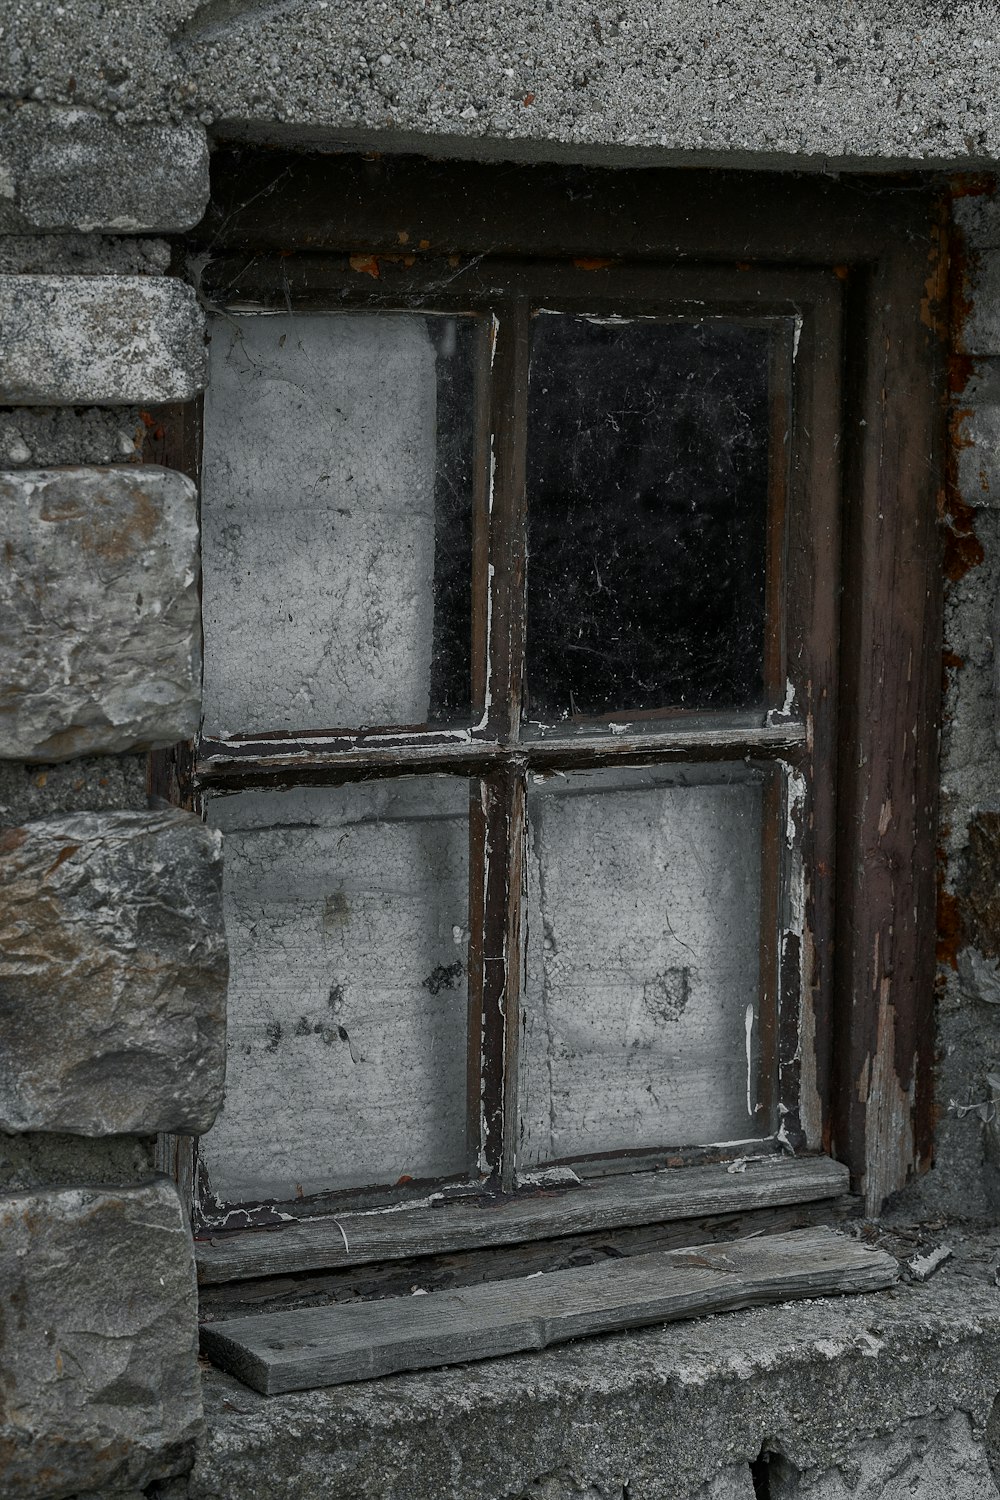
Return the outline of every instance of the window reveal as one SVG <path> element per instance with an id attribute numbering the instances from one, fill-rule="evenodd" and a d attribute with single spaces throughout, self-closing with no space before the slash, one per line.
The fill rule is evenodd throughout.
<path id="1" fill-rule="evenodd" d="M 426 1036 L 393 1127 L 449 1206 L 382 1215 L 356 1209 L 426 1195 L 426 1181 L 390 1181 L 393 1133 L 381 1121 L 351 1177 L 349 1140 L 302 1148 L 314 1176 L 272 1151 L 278 1175 L 210 1191 L 212 1138 L 202 1144 L 199 1271 L 203 1283 L 418 1253 L 680 1219 L 671 1243 L 696 1243 L 692 1214 L 831 1196 L 834 1164 L 804 1155 L 786 1163 L 799 1186 L 697 1165 L 719 1153 L 683 1145 L 683 1086 L 658 1116 L 649 1089 L 670 1075 L 686 1084 L 698 1012 L 693 977 L 724 965 L 723 947 L 750 954 L 714 1014 L 729 1075 L 715 1102 L 732 1107 L 738 1078 L 752 1157 L 768 1138 L 799 1150 L 834 1143 L 874 1202 L 928 1137 L 929 1073 L 916 1070 L 929 885 L 933 767 L 888 728 L 903 713 L 920 748 L 933 744 L 935 611 L 927 501 L 936 437 L 926 227 L 930 195 L 711 174 L 598 174 L 564 196 L 561 172 L 278 158 L 220 154 L 202 292 L 218 311 L 212 352 L 249 353 L 286 397 L 275 423 L 217 404 L 225 382 L 213 374 L 205 415 L 206 628 L 238 689 L 235 715 L 209 701 L 192 783 L 209 816 L 230 823 L 230 847 L 296 832 L 277 808 L 319 797 L 292 849 L 314 847 L 356 816 L 349 843 L 379 848 L 389 834 L 356 812 L 369 792 L 422 785 L 432 832 L 439 795 L 464 802 L 467 870 L 452 861 L 435 891 L 406 887 L 423 923 L 448 939 L 446 909 L 468 880 L 468 925 L 438 962 L 418 943 L 376 982 L 405 988 L 410 1021 L 435 997 L 454 1009 L 434 1068 L 454 1080 L 468 1020 L 463 1165 L 451 1172 L 427 1151 Z M 413 494 L 433 492 L 433 526 L 364 551 L 380 529 L 363 518 L 335 559 L 328 551 L 337 516 L 328 451 L 389 453 L 367 498 L 390 515 L 404 452 Z M 700 871 L 706 890 L 739 876 L 744 899 L 689 925 L 651 893 L 671 887 L 656 851 L 667 851 L 677 877 L 707 825 L 726 855 Z M 340 437 L 299 352 L 285 373 L 253 346 L 290 331 L 306 346 L 354 331 L 353 386 L 319 347 L 308 358 L 326 375 Z M 913 1118 L 876 1121 L 863 1084 L 893 1014 L 897 1069 Z M 211 515 L 213 421 L 219 461 L 243 463 L 243 499 L 263 499 L 256 524 Z M 327 1051 L 337 987 L 319 962 L 292 1029 Z M 243 604 L 212 619 L 212 528 L 232 550 L 215 584 L 243 546 Z M 291 592 L 251 578 L 271 533 L 295 534 L 301 563 Z M 245 1014 L 257 1088 L 286 1041 L 264 1004 Z M 293 857 L 261 902 L 328 885 L 334 861 Z M 420 391 L 383 378 L 365 340 L 405 345 Z M 524 224 L 543 262 L 490 260 L 486 253 Z M 577 1188 L 539 1193 L 535 1173 L 553 1159 L 572 1162 Z M 615 260 L 616 239 L 669 246 L 664 262 Z M 398 254 L 404 219 L 411 241 L 468 247 L 446 259 Z M 295 1233 L 220 1236 L 222 1227 L 280 1222 L 304 1213 Z M 394 632 L 398 579 L 412 581 L 410 629 Z M 184 756 L 154 768 L 154 785 L 187 785 Z M 602 946 L 599 923 L 612 916 L 631 941 Z M 277 1090 L 264 1103 L 293 1109 L 294 1074 Z M 604 1051 L 607 1110 L 589 1097 Z M 311 493 L 312 518 L 288 517 L 292 495 Z M 358 636 L 358 621 L 373 603 L 384 630 Z M 701 1143 L 721 1122 L 687 1113 Z M 661 1068 L 661 1033 L 686 1039 Z M 509 1196 L 503 1213 L 475 1211 L 500 1189 Z M 679 201 L 666 233 L 652 205 Z M 330 631 L 356 629 L 338 658 Z M 625 988 L 633 999 L 613 1012 L 605 996 Z M 454 1121 L 450 1082 L 438 1117 Z M 297 234 L 311 252 L 284 253 Z M 717 483 L 728 461 L 738 485 Z"/>

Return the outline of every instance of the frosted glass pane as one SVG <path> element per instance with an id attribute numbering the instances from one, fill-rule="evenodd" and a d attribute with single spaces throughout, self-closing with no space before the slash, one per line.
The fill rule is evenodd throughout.
<path id="1" fill-rule="evenodd" d="M 760 960 L 761 785 L 755 773 L 737 765 L 705 769 L 570 773 L 529 786 L 526 984 L 522 1035 L 520 1157 L 524 1166 L 548 1159 L 646 1147 L 708 1143 L 763 1135 L 767 1128 L 757 1109 L 757 1049 Z"/>
<path id="2" fill-rule="evenodd" d="M 476 320 L 407 314 L 223 315 L 210 318 L 210 379 L 205 405 L 202 517 L 206 730 L 208 734 L 413 724 L 469 715 L 473 365 Z"/>
<path id="3" fill-rule="evenodd" d="M 302 788 L 289 792 L 249 792 L 210 800 L 209 819 L 225 833 L 225 912 L 231 959 L 226 1100 L 220 1117 L 199 1148 L 213 1191 L 223 1201 L 290 1199 L 328 1189 L 461 1173 L 466 1167 L 466 1120 L 468 784 L 451 778 L 405 779 L 334 788 Z"/>

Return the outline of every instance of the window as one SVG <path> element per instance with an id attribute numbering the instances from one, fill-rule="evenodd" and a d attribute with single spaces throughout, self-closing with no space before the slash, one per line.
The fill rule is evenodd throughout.
<path id="1" fill-rule="evenodd" d="M 174 442 L 201 459 L 206 721 L 194 754 L 158 766 L 225 834 L 232 971 L 227 1105 L 191 1170 L 205 1283 L 661 1225 L 659 1244 L 711 1237 L 713 1215 L 824 1214 L 853 1181 L 876 1207 L 928 1153 L 937 620 L 933 504 L 937 441 L 937 282 L 943 261 L 930 188 L 657 172 L 614 173 L 277 156 L 233 150 L 216 158 L 216 205 L 198 248 L 211 323 L 211 372 L 200 443 L 189 424 Z"/>

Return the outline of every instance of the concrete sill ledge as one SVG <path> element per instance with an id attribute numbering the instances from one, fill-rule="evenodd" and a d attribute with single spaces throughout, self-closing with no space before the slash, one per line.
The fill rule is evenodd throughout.
<path id="1" fill-rule="evenodd" d="M 280 1397 L 263 1398 L 213 1369 L 204 1374 L 207 1438 L 189 1482 L 190 1500 L 535 1500 L 581 1496 L 636 1500 L 682 1500 L 768 1449 L 785 1455 L 797 1468 L 826 1470 L 846 1461 L 868 1439 L 918 1419 L 964 1413 L 981 1435 L 1000 1391 L 1000 1292 L 992 1279 L 1000 1232 L 964 1240 L 954 1259 L 927 1282 L 871 1295 L 787 1304 L 570 1344 L 542 1353 Z"/>

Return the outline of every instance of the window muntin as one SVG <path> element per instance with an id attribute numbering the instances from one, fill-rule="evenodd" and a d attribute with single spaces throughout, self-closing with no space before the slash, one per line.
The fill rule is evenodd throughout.
<path id="1" fill-rule="evenodd" d="M 785 671 L 790 637 L 803 670 L 810 659 L 797 601 L 784 587 L 789 477 L 798 465 L 800 507 L 805 510 L 805 450 L 791 420 L 797 374 L 792 355 L 810 315 L 808 299 L 739 299 L 735 283 L 719 306 L 653 300 L 661 276 L 646 270 L 636 300 L 621 295 L 589 312 L 550 295 L 453 305 L 492 336 L 459 405 L 475 414 L 472 454 L 470 621 L 474 722 L 469 730 L 428 724 L 409 733 L 384 733 L 363 723 L 205 737 L 199 771 L 206 789 L 341 781 L 353 774 L 397 776 L 423 770 L 485 774 L 470 783 L 467 1180 L 514 1186 L 518 1170 L 552 1157 L 556 1132 L 544 1147 L 517 1055 L 532 1056 L 531 961 L 540 918 L 532 909 L 527 798 L 538 798 L 542 775 L 622 765 L 651 783 L 678 759 L 690 763 L 688 777 L 726 781 L 719 760 L 759 757 L 747 787 L 756 803 L 746 820 L 756 852 L 743 839 L 741 863 L 756 872 L 739 896 L 756 926 L 752 968 L 713 1000 L 732 1023 L 719 1030 L 720 1048 L 738 1046 L 739 1097 L 722 1108 L 664 1114 L 661 1133 L 651 1113 L 630 1136 L 621 1119 L 607 1118 L 603 1129 L 564 1132 L 579 1170 L 613 1156 L 626 1171 L 636 1151 L 648 1161 L 676 1160 L 678 1149 L 726 1142 L 795 1139 L 794 1075 L 777 1058 L 782 1011 L 797 1015 L 802 965 L 779 965 L 782 922 L 802 930 L 801 850 L 789 855 L 786 830 L 802 841 L 801 805 L 791 814 L 807 730 L 795 717 Z M 705 447 L 741 446 L 752 473 L 742 489 L 729 478 L 721 509 L 729 514 L 714 546 L 689 547 L 686 562 L 721 570 L 719 537 L 737 539 L 744 590 L 729 588 L 722 614 L 744 630 L 736 656 L 745 663 L 756 652 L 756 706 L 690 709 L 682 704 L 522 724 L 520 711 L 531 641 L 530 485 L 531 437 L 529 376 L 534 330 L 560 323 L 571 329 L 612 327 L 619 338 L 638 328 L 697 352 L 693 377 L 706 376 L 706 346 L 748 367 L 743 384 L 758 393 L 752 439 L 743 413 L 724 398 L 732 418 L 728 439 L 714 420 Z M 374 307 L 352 312 L 318 310 L 329 293 L 302 298 L 304 323 L 410 317 L 377 288 Z M 392 1183 L 453 1175 L 432 1159 L 394 1173 L 383 1171 L 366 1176 L 389 1202 Z M 338 1203 L 349 1179 L 330 1170 L 313 1197 L 293 1172 L 296 1197 L 305 1211 L 319 1211 L 331 1192 Z M 639 1087 L 675 1082 L 685 1064 L 685 1049 L 667 1045 Z M 209 1220 L 233 1202 L 212 1182 L 210 1142 L 205 1142 L 201 1178 Z M 670 973 L 686 966 L 665 961 L 650 975 L 631 974 L 639 992 L 662 981 L 665 1015 L 670 1009 Z M 238 306 L 220 309 L 219 320 L 274 321 L 270 310 Z M 640 941 L 653 953 L 667 930 L 651 906 Z M 421 322 L 448 318 L 448 299 L 418 296 Z M 646 433 L 664 449 L 663 398 L 650 404 Z M 569 1066 L 562 1092 L 568 1106 L 587 1071 Z M 240 1200 L 253 1214 L 280 1200 L 271 1193 Z M 613 988 L 614 961 L 593 979 L 593 993 Z M 810 292 L 830 295 L 826 277 L 809 277 Z M 694 462 L 702 496 L 710 465 Z M 796 1038 L 786 1014 L 783 1030 L 789 1052 Z M 617 1077 L 631 1086 L 633 1072 L 626 1060 Z M 404 1136 L 403 1110 L 387 1131 Z M 810 521 L 791 514 L 792 532 Z M 729 1056 L 722 1070 L 736 1076 Z"/>

